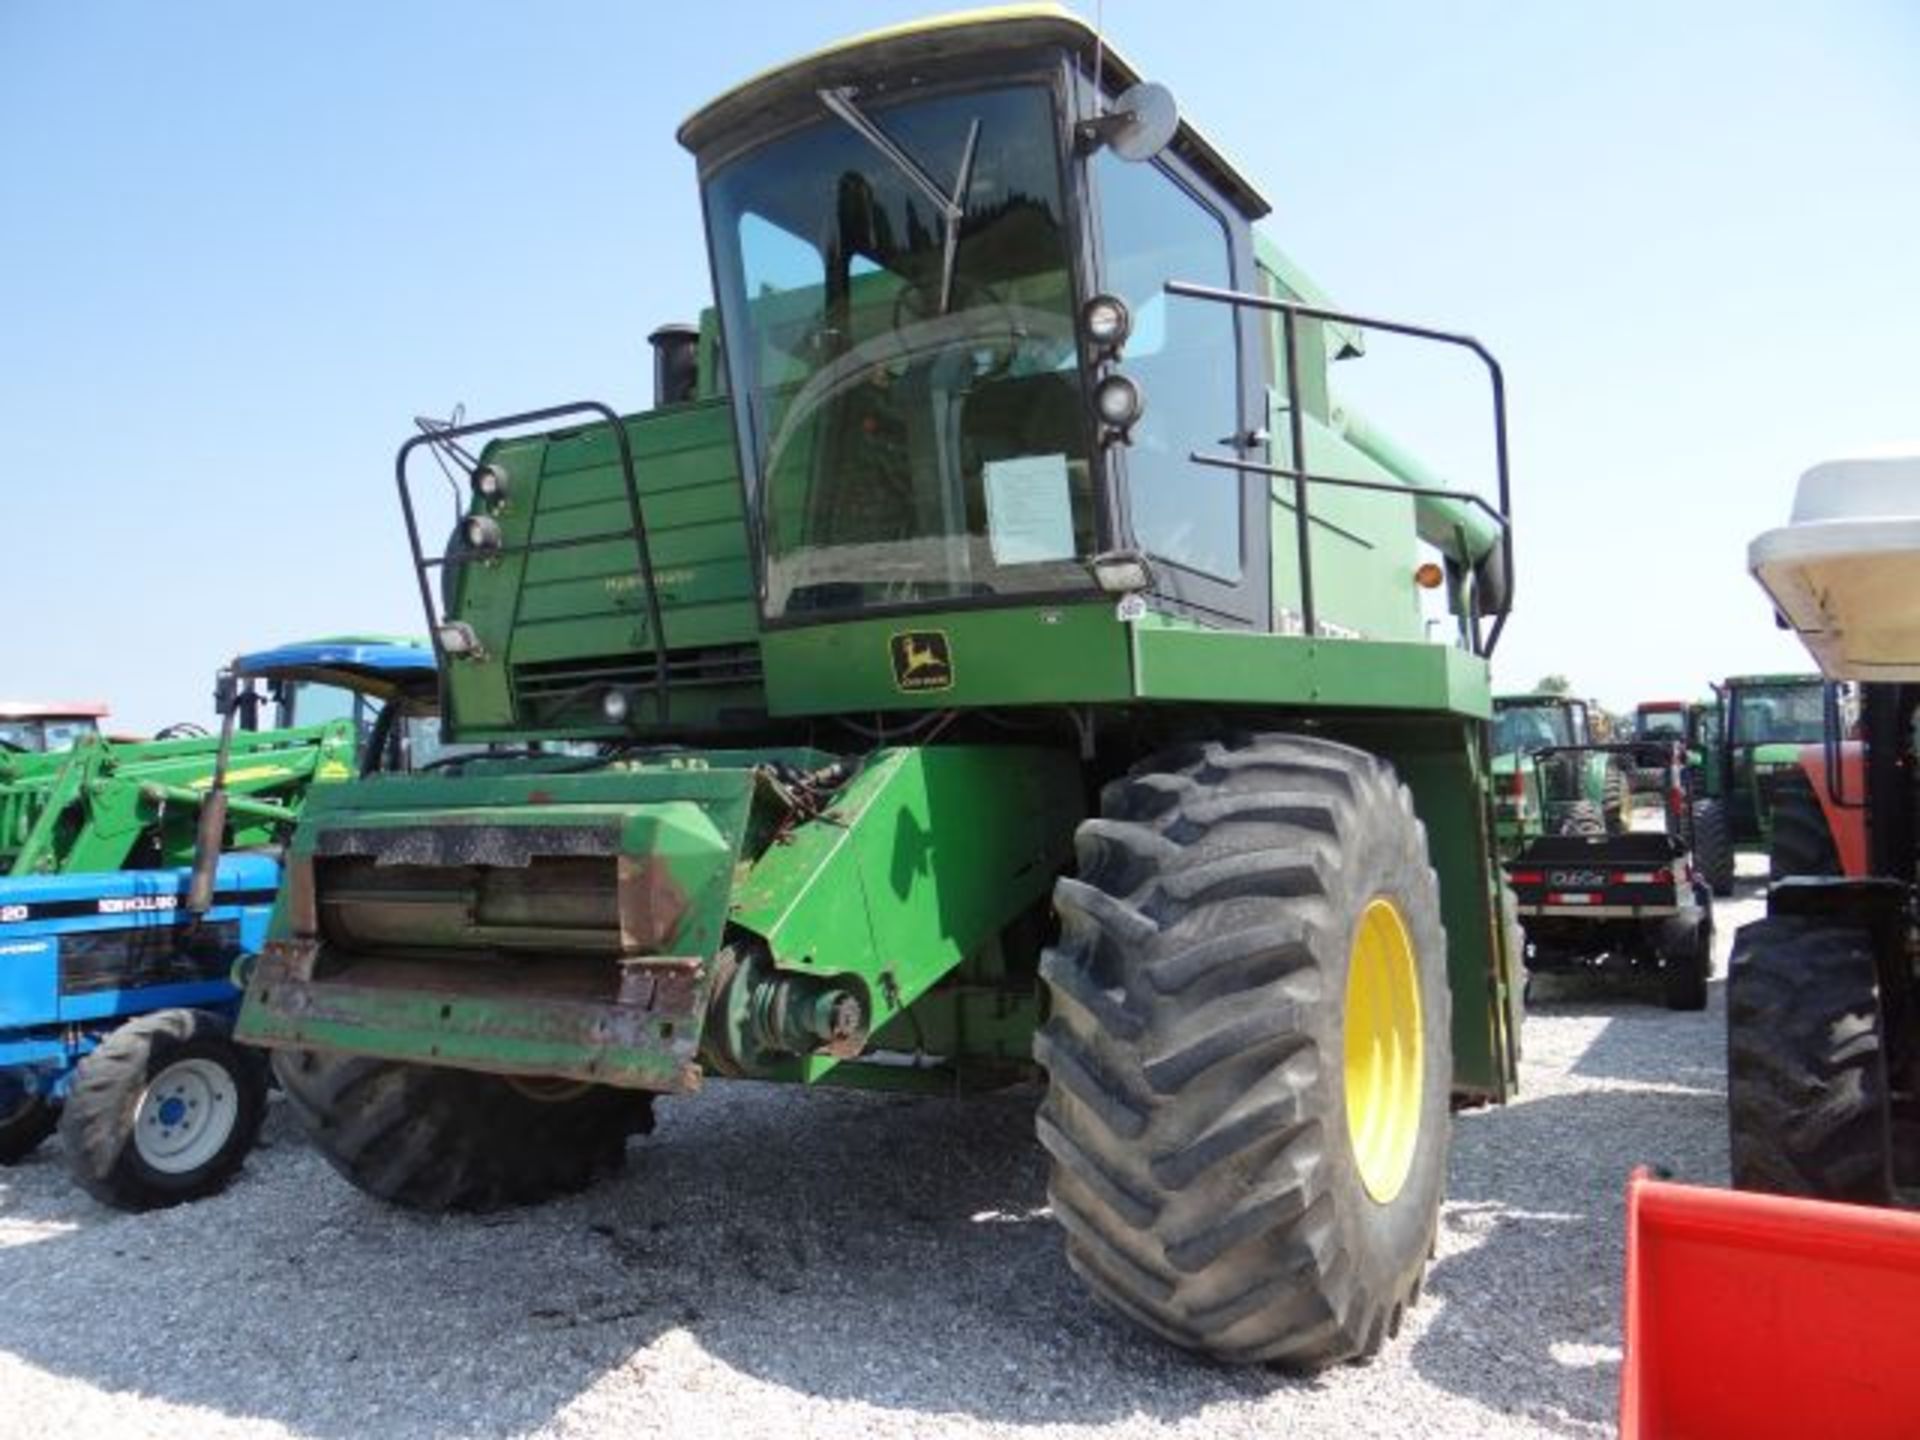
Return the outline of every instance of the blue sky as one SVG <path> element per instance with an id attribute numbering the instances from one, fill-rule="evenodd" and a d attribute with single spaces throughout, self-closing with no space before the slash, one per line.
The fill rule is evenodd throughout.
<path id="1" fill-rule="evenodd" d="M 700 310 L 708 289 L 691 164 L 671 136 L 688 111 L 748 73 L 844 35 L 944 7 L 928 3 L 450 4 L 283 6 L 11 0 L 0 6 L 0 456 L 2 691 L 24 697 L 100 695 L 133 727 L 206 716 L 209 675 L 224 655 L 301 635 L 420 628 L 391 481 L 391 455 L 417 412 L 488 414 L 586 395 L 638 409 L 648 397 L 647 331 Z M 1520 599 L 1497 670 L 1509 686 L 1557 669 L 1608 703 L 1698 690 L 1712 674 L 1803 665 L 1743 570 L 1745 541 L 1785 517 L 1795 475 L 1822 456 L 1920 434 L 1920 6 L 1891 0 L 1838 3 L 1159 3 L 1107 0 L 1109 36 L 1269 193 L 1280 243 L 1345 305 L 1474 331 L 1500 353 L 1510 373 Z M 1385 351 L 1348 367 L 1369 411 L 1412 444 L 1464 469 L 1478 457 L 1479 390 Z"/>

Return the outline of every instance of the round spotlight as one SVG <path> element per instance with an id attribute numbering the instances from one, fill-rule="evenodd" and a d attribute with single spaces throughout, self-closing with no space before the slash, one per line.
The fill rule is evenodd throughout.
<path id="1" fill-rule="evenodd" d="M 1098 294 L 1089 299 L 1083 308 L 1082 321 L 1086 335 L 1095 346 L 1107 354 L 1117 354 L 1129 336 L 1131 329 L 1130 311 L 1124 302 L 1114 295 Z"/>
<path id="2" fill-rule="evenodd" d="M 1103 378 L 1095 388 L 1094 397 L 1096 411 L 1102 423 L 1123 437 L 1139 419 L 1144 411 L 1144 396 L 1140 386 L 1128 376 L 1118 373 L 1112 373 Z"/>
<path id="3" fill-rule="evenodd" d="M 489 503 L 496 504 L 506 499 L 509 492 L 509 479 L 506 471 L 498 465 L 484 464 L 474 468 L 470 478 L 471 487 L 474 494 Z"/>
<path id="4" fill-rule="evenodd" d="M 500 550 L 504 536 L 498 521 L 489 516 L 475 515 L 467 517 L 462 523 L 461 534 L 467 548 L 473 551 L 488 552 Z"/>
<path id="5" fill-rule="evenodd" d="M 625 691 L 615 688 L 606 691 L 602 696 L 601 707 L 604 718 L 611 724 L 624 725 L 630 713 L 630 701 Z"/>

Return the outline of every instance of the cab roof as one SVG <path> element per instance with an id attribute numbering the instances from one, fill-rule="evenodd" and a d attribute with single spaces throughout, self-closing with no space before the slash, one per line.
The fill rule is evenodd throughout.
<path id="1" fill-rule="evenodd" d="M 436 684 L 437 673 L 433 650 L 422 641 L 400 637 L 349 636 L 290 644 L 238 656 L 230 666 L 236 678 L 308 681 L 336 685 L 382 699 L 429 690 Z"/>
<path id="2" fill-rule="evenodd" d="M 96 719 L 104 718 L 110 710 L 103 701 L 83 701 L 42 702 L 26 701 L 0 701 L 0 720 L 9 721 L 35 720 Z"/>
<path id="3" fill-rule="evenodd" d="M 1140 73 L 1084 20 L 1056 3 L 1028 3 L 996 6 L 935 16 L 861 34 L 757 74 L 699 108 L 678 130 L 679 143 L 700 156 L 720 140 L 766 128 L 775 112 L 812 100 L 820 89 L 857 84 L 875 73 L 1005 51 L 1057 46 L 1092 61 L 1098 54 L 1104 90 L 1115 95 L 1141 80 Z M 1183 119 L 1170 148 L 1216 184 L 1249 219 L 1256 220 L 1271 212 L 1271 205 L 1214 145 Z"/>

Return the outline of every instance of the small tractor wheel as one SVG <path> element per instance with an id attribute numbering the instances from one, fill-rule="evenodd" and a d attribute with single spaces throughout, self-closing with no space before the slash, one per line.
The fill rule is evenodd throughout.
<path id="1" fill-rule="evenodd" d="M 60 1104 L 46 1098 L 32 1084 L 20 1082 L 16 1077 L 0 1077 L 0 1165 L 16 1165 L 35 1151 L 58 1128 Z"/>
<path id="2" fill-rule="evenodd" d="M 1885 1204 L 1892 1195 L 1892 1133 L 1889 1086 L 1872 941 L 1866 928 L 1815 916 L 1778 916 L 1742 926 L 1736 941 L 1728 983 L 1728 1085 L 1733 1183 L 1739 1188 L 1840 1201 Z"/>
<path id="3" fill-rule="evenodd" d="M 651 1128 L 650 1094 L 582 1083 L 517 1078 L 362 1057 L 339 1057 L 306 1051 L 276 1050 L 272 1067 L 306 1133 L 332 1167 L 359 1189 L 402 1207 L 426 1211 L 487 1211 L 536 1202 L 579 1191 L 620 1170 L 629 1134 Z"/>
<path id="4" fill-rule="evenodd" d="M 1709 983 L 1712 970 L 1713 927 L 1711 919 L 1704 915 L 1690 931 L 1687 943 L 1674 953 L 1662 955 L 1663 1000 L 1667 1009 L 1692 1013 L 1707 1008 Z"/>
<path id="5" fill-rule="evenodd" d="M 1775 882 L 1795 876 L 1839 876 L 1842 872 L 1837 846 L 1811 782 L 1803 770 L 1782 776 L 1772 795 L 1772 823 L 1769 841 L 1769 880 Z"/>
<path id="6" fill-rule="evenodd" d="M 138 1017 L 120 1026 L 79 1063 L 58 1125 L 73 1179 L 98 1201 L 121 1210 L 140 1211 L 162 1208 L 218 1193 L 231 1181 L 256 1141 L 265 1113 L 268 1077 L 261 1056 L 234 1043 L 227 1019 L 208 1012 L 175 1008 Z"/>
<path id="7" fill-rule="evenodd" d="M 1599 803 L 1591 800 L 1577 800 L 1556 807 L 1553 830 L 1555 835 L 1565 837 L 1582 837 L 1603 836 L 1608 833 L 1608 825 L 1604 811 Z"/>
<path id="8" fill-rule="evenodd" d="M 1716 897 L 1724 898 L 1733 894 L 1735 879 L 1735 855 L 1727 816 L 1722 802 L 1709 798 L 1694 800 L 1691 816 L 1691 827 L 1694 864 Z"/>
<path id="9" fill-rule="evenodd" d="M 1055 888 L 1063 935 L 1041 962 L 1052 1011 L 1034 1046 L 1049 1079 L 1036 1126 L 1051 1159 L 1049 1199 L 1067 1234 L 1068 1262 L 1103 1302 L 1173 1343 L 1229 1361 L 1311 1368 L 1375 1354 L 1417 1295 L 1435 1235 L 1448 1155 L 1451 1060 L 1446 945 L 1424 829 L 1391 766 L 1367 753 L 1319 739 L 1269 735 L 1235 743 L 1210 742 L 1167 751 L 1105 788 L 1100 818 L 1083 823 L 1076 837 L 1078 873 Z"/>

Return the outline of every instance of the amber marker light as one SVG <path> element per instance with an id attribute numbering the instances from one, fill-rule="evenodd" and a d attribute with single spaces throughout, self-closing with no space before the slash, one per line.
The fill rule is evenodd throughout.
<path id="1" fill-rule="evenodd" d="M 1442 566 L 1435 562 L 1430 561 L 1420 564 L 1414 573 L 1415 581 L 1420 588 L 1431 590 L 1440 588 L 1444 580 L 1444 571 Z"/>

